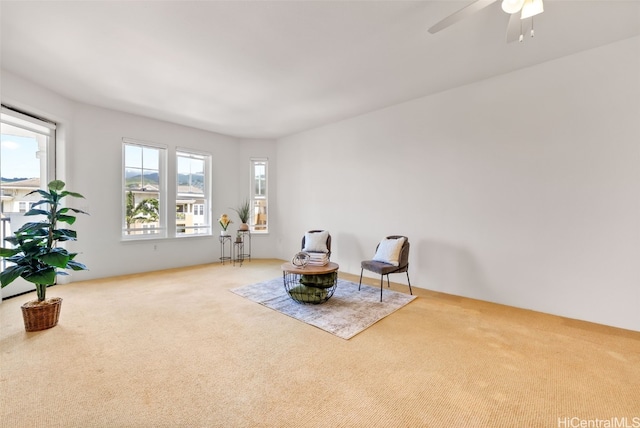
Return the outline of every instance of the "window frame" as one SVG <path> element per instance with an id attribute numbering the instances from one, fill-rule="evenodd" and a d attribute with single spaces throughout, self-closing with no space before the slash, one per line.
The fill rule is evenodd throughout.
<path id="1" fill-rule="evenodd" d="M 156 239 L 166 239 L 168 235 L 167 206 L 167 165 L 168 149 L 166 145 L 124 137 L 122 140 L 122 172 L 121 176 L 122 180 L 121 188 L 122 194 L 121 235 L 123 240 L 130 241 Z M 127 146 L 135 146 L 159 151 L 158 152 L 158 211 L 159 219 L 157 227 L 150 227 L 143 223 L 139 228 L 127 228 L 126 222 L 127 208 L 127 197 L 126 172 L 127 168 L 126 151 Z M 141 167 L 142 171 L 145 171 L 144 162 Z M 128 233 L 132 231 L 136 231 L 141 233 Z"/>
<path id="2" fill-rule="evenodd" d="M 56 165 L 57 141 L 56 136 L 57 124 L 47 119 L 33 115 L 2 103 L 0 110 L 0 121 L 5 124 L 26 130 L 47 137 L 46 145 L 45 178 L 40 177 L 40 189 L 47 190 L 49 182 L 56 179 L 57 175 L 56 170 Z"/>
<path id="3" fill-rule="evenodd" d="M 249 182 L 250 180 L 250 196 L 251 212 L 249 225 L 251 233 L 260 234 L 265 234 L 269 233 L 269 217 L 268 213 L 269 203 L 268 199 L 269 195 L 268 186 L 269 188 L 269 175 L 268 158 L 264 157 L 252 157 L 250 160 Z M 256 177 L 256 164 L 264 164 L 264 194 L 257 195 L 256 186 L 257 182 Z M 256 207 L 259 203 L 261 201 L 264 208 L 265 221 L 264 225 L 256 224 L 256 220 L 259 214 L 256 211 Z"/>
<path id="4" fill-rule="evenodd" d="M 211 183 L 212 171 L 212 157 L 211 153 L 183 147 L 177 147 L 175 154 L 175 192 L 173 204 L 176 208 L 177 214 L 177 206 L 180 199 L 178 179 L 179 169 L 178 163 L 180 157 L 198 159 L 204 161 L 204 174 L 203 181 L 204 186 L 202 203 L 193 203 L 191 209 L 191 214 L 195 215 L 195 205 L 203 205 L 204 224 L 198 225 L 179 227 L 177 221 L 177 216 L 174 217 L 175 227 L 175 236 L 179 238 L 186 238 L 208 236 L 212 236 L 212 187 Z M 204 231 L 201 233 L 191 233 L 179 232 L 184 229 L 184 230 Z"/>
<path id="5" fill-rule="evenodd" d="M 0 111 L 0 131 L 4 131 L 4 126 L 18 129 L 18 135 L 22 137 L 21 130 L 33 134 L 27 138 L 34 138 L 38 145 L 37 152 L 40 163 L 39 182 L 39 189 L 48 190 L 48 183 L 55 179 L 57 175 L 56 168 L 56 157 L 58 141 L 56 132 L 58 128 L 58 124 L 50 120 L 9 105 L 1 104 Z M 16 228 L 29 219 L 25 215 L 39 198 L 35 194 L 32 201 L 29 196 L 24 200 L 15 200 L 10 203 L 10 208 L 5 211 L 6 205 L 9 201 L 2 201 L 2 222 L 0 230 L 0 241 L 5 246 L 4 238 L 16 231 L 11 229 L 11 217 L 15 216 L 13 221 L 17 221 Z M 19 279 L 8 287 L 3 289 L 3 297 L 6 298 L 32 291 L 36 288 L 32 283 Z M 4 185 L 1 190 L 4 196 L 10 196 L 15 199 L 21 192 L 15 189 L 5 194 L 6 190 Z M 0 264 L 0 270 L 5 270 L 8 262 L 3 258 Z M 25 207 L 24 211 L 20 208 L 23 203 Z M 4 175 L 4 171 L 0 171 L 1 175 Z M 22 189 L 28 192 L 30 189 Z M 11 134 L 12 130 L 6 133 Z"/>

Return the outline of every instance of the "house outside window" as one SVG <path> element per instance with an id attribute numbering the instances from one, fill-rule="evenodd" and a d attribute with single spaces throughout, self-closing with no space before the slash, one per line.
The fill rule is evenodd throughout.
<path id="1" fill-rule="evenodd" d="M 123 187 L 123 237 L 130 239 L 157 237 L 166 237 L 167 233 L 166 219 L 163 214 L 166 198 L 166 187 L 164 183 L 164 174 L 166 162 L 166 147 L 136 141 L 129 139 L 123 139 L 123 158 L 124 162 Z"/>
<path id="2" fill-rule="evenodd" d="M 184 149 L 178 149 L 176 157 L 176 236 L 183 236 L 211 234 L 210 195 L 210 171 L 211 157 L 207 154 L 199 153 Z"/>
<path id="3" fill-rule="evenodd" d="M 250 219 L 249 219 L 251 231 L 257 233 L 268 233 L 268 219 L 267 215 L 268 201 L 268 158 L 252 158 L 250 161 L 250 173 L 251 199 L 250 203 L 251 207 Z"/>

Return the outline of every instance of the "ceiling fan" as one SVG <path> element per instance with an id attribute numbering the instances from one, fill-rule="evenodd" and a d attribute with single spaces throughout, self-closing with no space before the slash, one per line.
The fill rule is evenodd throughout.
<path id="1" fill-rule="evenodd" d="M 543 12 L 543 0 L 502 0 L 502 10 L 510 15 L 506 36 L 507 44 L 516 40 L 523 41 L 525 33 L 530 31 L 532 38 L 534 34 L 533 25 L 533 16 Z M 472 15 L 482 9 L 497 1 L 498 0 L 477 0 L 467 6 L 440 21 L 428 29 L 430 33 L 434 34 Z"/>

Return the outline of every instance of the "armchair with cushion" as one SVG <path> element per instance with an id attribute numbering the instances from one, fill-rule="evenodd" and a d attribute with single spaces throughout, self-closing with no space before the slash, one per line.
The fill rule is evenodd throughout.
<path id="1" fill-rule="evenodd" d="M 360 277 L 359 290 L 361 286 L 363 273 L 364 269 L 381 275 L 380 280 L 380 301 L 382 301 L 383 285 L 383 278 L 386 274 L 388 286 L 390 288 L 389 274 L 406 272 L 410 294 L 412 294 L 408 271 L 409 263 L 409 253 L 410 245 L 407 237 L 399 235 L 391 235 L 383 239 L 376 248 L 376 253 L 372 260 L 366 260 L 361 262 L 361 273 Z"/>
<path id="2" fill-rule="evenodd" d="M 331 236 L 328 231 L 324 230 L 309 230 L 302 238 L 302 243 L 301 247 L 302 251 L 310 253 L 326 253 L 328 258 L 330 258 L 331 252 Z"/>

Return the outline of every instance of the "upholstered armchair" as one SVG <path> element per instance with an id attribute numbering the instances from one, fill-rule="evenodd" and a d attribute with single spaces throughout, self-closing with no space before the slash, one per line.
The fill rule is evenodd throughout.
<path id="1" fill-rule="evenodd" d="M 302 238 L 302 242 L 301 247 L 302 251 L 310 253 L 323 253 L 327 254 L 327 258 L 330 258 L 331 254 L 331 236 L 329 231 L 323 230 L 309 230 Z"/>
<path id="2" fill-rule="evenodd" d="M 409 255 L 410 245 L 407 237 L 399 235 L 391 235 L 383 239 L 376 248 L 376 254 L 372 260 L 366 260 L 361 262 L 361 273 L 360 277 L 359 290 L 361 286 L 363 273 L 364 269 L 381 275 L 380 280 L 380 301 L 382 301 L 383 289 L 383 278 L 386 274 L 388 287 L 390 287 L 389 274 L 406 272 L 410 294 L 412 294 L 411 286 L 408 272 L 409 264 Z"/>

